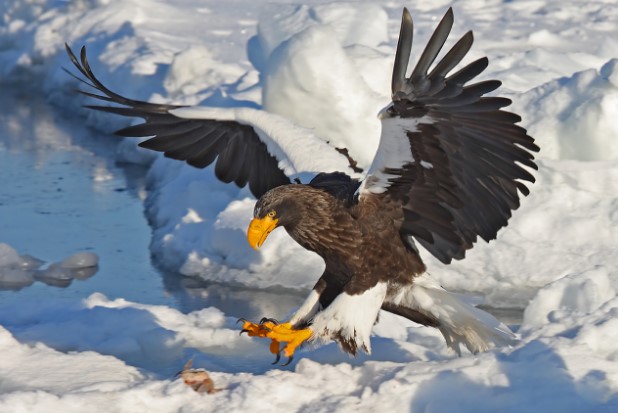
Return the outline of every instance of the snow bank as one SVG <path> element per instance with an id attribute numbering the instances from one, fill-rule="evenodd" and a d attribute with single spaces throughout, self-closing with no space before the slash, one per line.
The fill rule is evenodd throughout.
<path id="1" fill-rule="evenodd" d="M 290 369 L 270 368 L 270 356 L 264 342 L 256 349 L 256 343 L 228 328 L 234 323 L 212 307 L 185 315 L 164 306 L 149 306 L 93 295 L 83 302 L 61 310 L 53 303 L 40 303 L 17 317 L 0 316 L 0 349 L 8 360 L 0 368 L 0 408 L 4 411 L 48 411 L 79 412 L 85 404 L 110 412 L 241 411 L 304 411 L 308 405 L 319 411 L 371 411 L 379 408 L 388 411 L 536 411 L 599 412 L 610 411 L 618 405 L 617 329 L 618 301 L 615 297 L 598 307 L 575 315 L 564 308 L 542 327 L 524 335 L 516 347 L 459 358 L 449 354 L 438 332 L 432 329 L 397 324 L 401 319 L 388 316 L 377 327 L 399 332 L 399 338 L 374 337 L 374 357 L 350 360 L 332 345 L 315 350 L 301 350 L 303 358 Z M 174 366 L 178 370 L 193 355 L 195 367 L 205 367 L 221 392 L 210 395 L 198 395 L 173 377 Z M 233 354 L 240 372 L 257 362 L 261 363 L 261 373 L 229 373 Z M 553 287 L 538 295 L 553 296 L 557 290 Z M 218 370 L 224 360 L 228 373 Z M 139 371 L 134 366 L 150 359 Z"/>
<path id="2" fill-rule="evenodd" d="M 526 119 L 529 132 L 537 139 L 542 150 L 541 156 L 554 159 L 573 159 L 586 161 L 595 160 L 614 160 L 618 159 L 618 87 L 618 59 L 612 59 L 603 65 L 599 71 L 592 69 L 576 73 L 572 76 L 557 79 L 536 88 L 524 94 L 516 107 L 525 109 L 530 115 Z"/>
<path id="3" fill-rule="evenodd" d="M 0 326 L 0 347 L 3 351 L 2 380 L 0 386 L 0 393 L 5 394 L 18 391 L 23 392 L 40 391 L 58 394 L 64 393 L 69 388 L 113 391 L 122 389 L 125 385 L 143 377 L 136 368 L 128 366 L 114 357 L 106 356 L 93 352 L 85 352 L 78 355 L 61 353 L 41 344 L 29 345 L 20 343 L 4 328 Z M 4 406 L 3 411 L 16 411 L 13 403 L 8 407 Z M 4 402 L 0 401 L 0 407 Z"/>
<path id="4" fill-rule="evenodd" d="M 374 49 L 381 43 L 387 41 L 387 16 L 383 9 L 376 5 L 365 5 L 336 4 L 312 7 L 285 7 L 260 19 L 258 41 L 264 57 L 262 101 L 265 110 L 280 114 L 305 127 L 314 128 L 316 133 L 336 147 L 349 148 L 352 156 L 364 169 L 370 165 L 377 147 L 380 131 L 377 113 L 388 99 L 388 82 L 380 82 L 380 95 L 373 92 L 367 82 L 367 78 L 376 81 L 364 68 L 372 68 L 366 61 L 355 61 L 369 55 L 362 50 L 369 50 L 381 58 L 379 64 L 382 75 L 389 73 L 388 58 Z"/>
<path id="5" fill-rule="evenodd" d="M 583 315 L 589 314 L 599 309 L 605 304 L 616 297 L 616 293 L 609 280 L 607 270 L 601 267 L 579 274 L 571 274 L 547 285 L 539 291 L 526 308 L 522 325 L 522 330 L 527 331 L 545 326 L 550 322 L 569 317 L 579 318 Z"/>

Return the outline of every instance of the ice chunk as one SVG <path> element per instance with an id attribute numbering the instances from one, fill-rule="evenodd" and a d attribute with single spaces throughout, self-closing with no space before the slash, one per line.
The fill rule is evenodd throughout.
<path id="1" fill-rule="evenodd" d="M 4 243 L 0 243 L 0 267 L 11 266 L 20 264 L 21 260 L 20 256 L 16 250 L 9 245 Z"/>
<path id="2" fill-rule="evenodd" d="M 73 278 L 72 272 L 70 268 L 65 267 L 60 263 L 55 263 L 50 265 L 47 269 L 38 271 L 36 275 L 36 279 L 45 279 L 68 280 L 72 280 Z"/>
<path id="3" fill-rule="evenodd" d="M 33 283 L 33 279 L 32 272 L 16 267 L 0 267 L 0 289 L 10 289 L 8 290 L 17 289 L 27 286 Z"/>
<path id="4" fill-rule="evenodd" d="M 70 269 L 94 267 L 98 265 L 99 258 L 95 253 L 89 252 L 81 252 L 73 255 L 67 258 L 60 263 L 61 267 Z"/>
<path id="5" fill-rule="evenodd" d="M 0 243 L 0 289 L 19 289 L 33 283 L 33 273 L 43 262 L 36 258 L 29 255 L 21 255 L 12 247 L 5 243 Z"/>
<path id="6" fill-rule="evenodd" d="M 97 272 L 98 268 L 98 256 L 91 252 L 83 252 L 72 255 L 61 262 L 54 263 L 43 269 L 39 269 L 44 262 L 39 259 L 29 255 L 21 255 L 12 247 L 4 243 L 0 243 L 0 289 L 9 289 L 13 290 L 22 288 L 31 284 L 36 280 L 40 281 L 46 284 L 58 287 L 67 287 L 76 278 L 82 280 L 89 278 Z"/>
<path id="7" fill-rule="evenodd" d="M 21 255 L 20 258 L 20 262 L 19 264 L 21 268 L 25 269 L 29 269 L 33 270 L 38 268 L 45 263 L 44 262 L 44 261 L 30 255 L 26 254 L 27 255 Z"/>

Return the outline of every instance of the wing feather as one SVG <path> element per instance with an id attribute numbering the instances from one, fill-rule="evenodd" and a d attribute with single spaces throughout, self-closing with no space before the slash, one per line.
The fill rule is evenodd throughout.
<path id="1" fill-rule="evenodd" d="M 71 74 L 75 78 L 95 89 L 101 94 L 79 91 L 89 97 L 116 104 L 120 106 L 87 105 L 92 109 L 129 117 L 140 117 L 146 122 L 119 130 L 115 134 L 127 137 L 153 137 L 140 143 L 139 146 L 161 152 L 167 157 L 185 161 L 196 168 L 204 168 L 215 162 L 215 176 L 224 182 L 235 182 L 240 188 L 248 184 L 252 193 L 258 197 L 274 187 L 290 183 L 290 179 L 279 166 L 279 159 L 271 154 L 266 144 L 251 126 L 232 120 L 202 119 L 189 119 L 177 116 L 171 112 L 184 106 L 156 104 L 130 99 L 115 93 L 103 85 L 93 73 L 87 58 L 85 47 L 82 47 L 79 60 L 69 47 L 65 44 L 68 55 L 73 64 L 85 79 Z"/>
<path id="2" fill-rule="evenodd" d="M 383 130 L 376 157 L 360 190 L 360 204 L 371 197 L 371 205 L 379 197 L 385 210 L 399 225 L 402 239 L 413 238 L 444 263 L 463 258 L 479 236 L 487 241 L 495 238 L 498 230 L 506 225 L 512 213 L 520 204 L 520 194 L 526 195 L 530 192 L 523 182 L 534 182 L 535 178 L 526 168 L 537 169 L 532 152 L 539 150 L 524 128 L 515 124 L 521 120 L 518 115 L 502 110 L 512 102 L 505 97 L 485 95 L 496 90 L 502 83 L 497 80 L 488 80 L 466 85 L 488 67 L 488 58 L 478 59 L 449 75 L 469 52 L 473 42 L 472 32 L 467 33 L 434 65 L 435 60 L 447 39 L 453 24 L 453 12 L 449 9 L 429 41 L 409 78 L 404 78 L 410 51 L 413 21 L 405 8 L 400 35 L 396 55 L 393 77 L 392 103 L 380 114 Z"/>
<path id="3" fill-rule="evenodd" d="M 442 48 L 448 37 L 452 28 L 454 20 L 452 8 L 449 9 L 436 28 L 420 57 L 410 77 L 410 81 L 417 90 L 423 90 L 425 83 L 429 78 L 427 72 L 431 64 L 432 64 Z M 424 82 L 419 85 L 416 84 L 420 81 Z"/>

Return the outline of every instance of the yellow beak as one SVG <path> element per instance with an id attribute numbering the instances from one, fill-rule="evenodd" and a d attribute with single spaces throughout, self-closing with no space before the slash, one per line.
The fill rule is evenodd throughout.
<path id="1" fill-rule="evenodd" d="M 250 245 L 255 249 L 261 247 L 272 230 L 274 230 L 277 226 L 278 219 L 267 216 L 263 218 L 254 218 L 251 222 L 247 231 L 247 238 Z"/>

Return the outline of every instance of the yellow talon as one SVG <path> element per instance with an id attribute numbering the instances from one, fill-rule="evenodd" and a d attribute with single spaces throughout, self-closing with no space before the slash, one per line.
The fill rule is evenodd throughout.
<path id="1" fill-rule="evenodd" d="M 247 332 L 250 337 L 267 337 L 267 334 L 272 330 L 270 329 L 275 325 L 271 322 L 266 322 L 262 324 L 258 324 L 252 323 L 248 321 L 244 321 L 242 328 L 242 332 Z"/>
<path id="2" fill-rule="evenodd" d="M 271 339 L 270 349 L 270 353 L 278 355 L 280 351 L 280 343 L 288 343 L 283 349 L 283 354 L 290 359 L 293 357 L 295 351 L 298 347 L 312 336 L 312 332 L 309 328 L 303 329 L 294 329 L 290 323 L 277 324 L 271 321 L 266 321 L 259 324 L 252 323 L 248 321 L 244 321 L 242 328 L 245 333 L 246 331 L 250 337 L 266 337 Z"/>
<path id="3" fill-rule="evenodd" d="M 289 358 L 292 357 L 297 347 L 310 338 L 313 332 L 309 329 L 301 329 L 299 330 L 293 329 L 290 323 L 276 324 L 272 329 L 272 331 L 267 334 L 268 337 L 279 342 L 284 342 L 288 343 L 283 350 L 284 355 Z"/>

